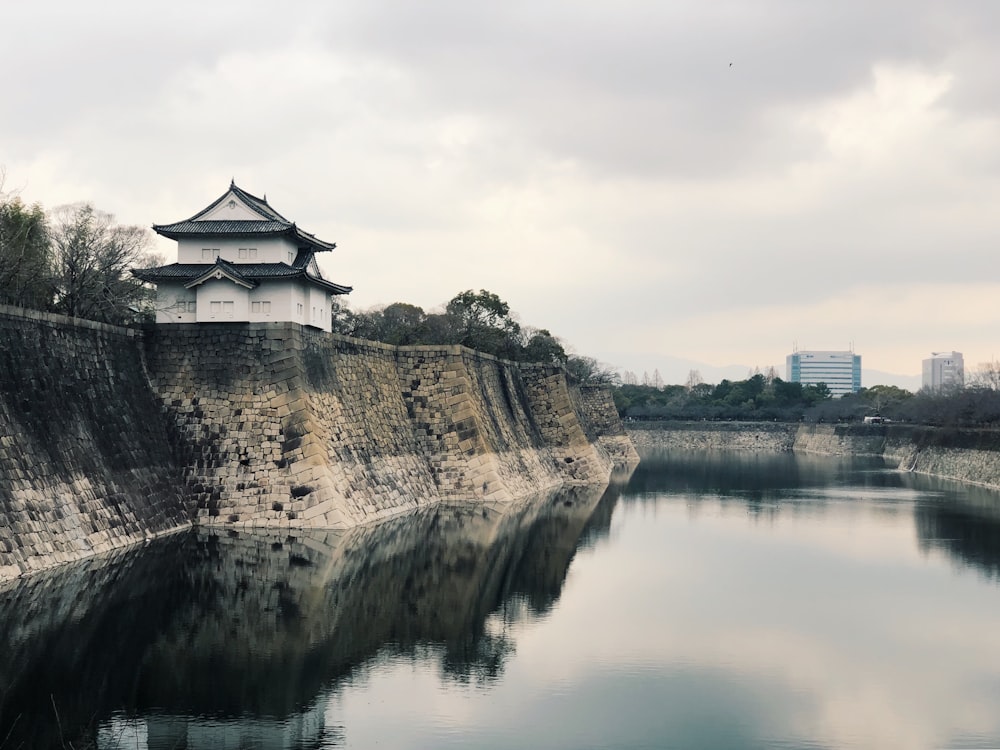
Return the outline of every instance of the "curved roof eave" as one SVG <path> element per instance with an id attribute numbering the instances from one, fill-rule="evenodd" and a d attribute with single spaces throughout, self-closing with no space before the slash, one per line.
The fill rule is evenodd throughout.
<path id="1" fill-rule="evenodd" d="M 315 252 L 331 251 L 336 248 L 336 243 L 324 241 L 300 229 L 294 224 L 286 224 L 275 221 L 195 221 L 188 220 L 167 225 L 152 225 L 153 231 L 162 236 L 175 240 L 200 237 L 227 237 L 231 238 L 269 236 L 287 236 L 298 245 L 306 245 Z"/>

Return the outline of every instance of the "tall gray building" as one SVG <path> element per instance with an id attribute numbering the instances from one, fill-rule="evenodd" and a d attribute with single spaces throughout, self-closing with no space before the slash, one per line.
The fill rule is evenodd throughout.
<path id="1" fill-rule="evenodd" d="M 824 382 L 834 396 L 840 396 L 861 390 L 861 356 L 851 351 L 820 351 L 796 351 L 786 357 L 787 380 L 791 382 L 798 382 L 804 385 L 816 385 Z"/>
<path id="2" fill-rule="evenodd" d="M 922 387 L 928 389 L 936 391 L 944 388 L 959 387 L 964 386 L 964 362 L 962 353 L 953 351 L 949 352 L 933 352 L 931 357 L 922 361 Z"/>

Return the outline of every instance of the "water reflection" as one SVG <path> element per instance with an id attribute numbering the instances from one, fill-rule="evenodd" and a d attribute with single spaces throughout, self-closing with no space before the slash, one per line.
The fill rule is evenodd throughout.
<path id="1" fill-rule="evenodd" d="M 911 486 L 916 486 L 926 492 L 934 494 L 934 500 L 918 504 L 913 512 L 920 549 L 927 553 L 935 551 L 946 553 L 956 565 L 975 570 L 986 578 L 1000 581 L 1000 505 L 997 492 L 979 487 L 961 486 L 956 483 L 905 474 L 904 481 Z"/>
<path id="2" fill-rule="evenodd" d="M 884 471 L 886 465 L 881 459 L 858 457 L 834 457 L 787 453 L 756 453 L 744 451 L 655 451 L 643 454 L 642 461 L 631 477 L 628 487 L 629 494 L 654 496 L 663 493 L 713 494 L 762 500 L 787 499 L 789 492 L 812 488 L 849 484 L 863 487 L 902 486 L 897 473 Z"/>
<path id="3" fill-rule="evenodd" d="M 631 501 L 660 500 L 665 493 L 693 498 L 711 497 L 725 504 L 735 503 L 750 516 L 826 512 L 829 502 L 864 502 L 856 508 L 873 513 L 913 515 L 919 547 L 924 552 L 938 551 L 947 554 L 956 564 L 973 569 L 991 579 L 1000 578 L 1000 494 L 993 490 L 938 478 L 892 470 L 880 458 L 858 457 L 834 457 L 804 454 L 733 451 L 651 451 L 644 454 L 642 462 L 630 477 L 626 491 Z"/>
<path id="4" fill-rule="evenodd" d="M 614 476 L 606 493 L 580 491 L 508 507 L 443 507 L 349 533 L 286 533 L 264 536 L 203 532 L 171 538 L 106 564 L 78 566 L 1 589 L 0 648 L 11 657 L 0 663 L 0 750 L 15 747 L 241 748 L 245 747 L 544 748 L 912 748 L 1000 746 L 1000 588 L 1000 499 L 997 493 L 889 470 L 878 461 L 783 455 L 669 453 L 649 455 L 633 474 Z"/>
<path id="5" fill-rule="evenodd" d="M 591 523 L 603 494 L 600 489 L 579 488 L 517 505 L 440 507 L 351 532 L 295 532 L 267 535 L 203 531 L 172 537 L 106 563 L 90 563 L 27 580 L 0 590 L 0 649 L 9 656 L 0 665 L 0 747 L 120 746 L 124 736 L 128 746 L 177 747 L 240 746 L 318 746 L 336 744 L 339 729 L 326 727 L 317 697 L 373 659 L 437 657 L 445 678 L 482 684 L 498 679 L 516 644 L 485 626 L 494 612 L 516 622 L 545 615 L 556 601 L 580 538 L 600 534 Z M 606 526 L 617 492 L 609 491 L 596 524 Z"/>

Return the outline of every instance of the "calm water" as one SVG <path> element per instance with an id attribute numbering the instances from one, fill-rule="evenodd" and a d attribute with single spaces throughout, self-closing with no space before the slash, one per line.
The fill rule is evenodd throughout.
<path id="1" fill-rule="evenodd" d="M 78 565 L 0 589 L 0 750 L 19 747 L 202 748 L 867 748 L 1000 748 L 1000 495 L 891 472 L 877 464 L 798 456 L 713 453 L 650 455 L 630 477 L 617 479 L 606 493 L 565 494 L 512 508 L 443 508 L 357 532 L 260 536 L 196 533 L 175 536 L 109 562 Z"/>

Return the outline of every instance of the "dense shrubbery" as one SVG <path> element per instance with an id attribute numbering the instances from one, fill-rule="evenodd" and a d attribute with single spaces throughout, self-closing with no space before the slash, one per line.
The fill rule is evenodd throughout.
<path id="1" fill-rule="evenodd" d="M 342 305 L 335 305 L 333 312 L 333 331 L 343 334 L 398 345 L 461 345 L 509 360 L 563 365 L 574 381 L 610 383 L 616 378 L 613 369 L 592 359 L 568 354 L 560 341 L 547 330 L 522 327 L 514 318 L 507 303 L 491 292 L 467 290 L 456 295 L 438 312 L 426 312 L 418 306 L 399 302 L 365 311 L 353 311 Z"/>

